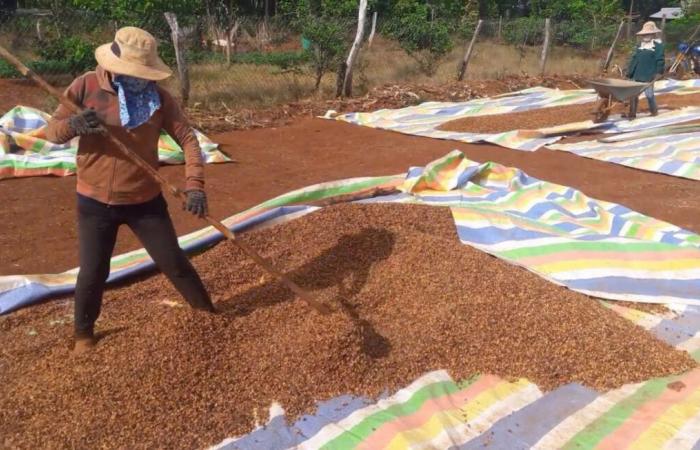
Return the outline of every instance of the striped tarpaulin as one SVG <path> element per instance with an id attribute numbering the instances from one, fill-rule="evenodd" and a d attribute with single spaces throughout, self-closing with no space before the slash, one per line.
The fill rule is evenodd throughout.
<path id="1" fill-rule="evenodd" d="M 369 199 L 363 202 L 398 202 L 450 206 L 462 241 L 577 290 L 587 292 L 586 280 L 601 279 L 595 290 L 601 297 L 612 299 L 672 301 L 668 314 L 652 314 L 625 307 L 623 302 L 603 302 L 608 307 L 700 361 L 700 306 L 700 296 L 697 267 L 700 262 L 699 236 L 617 205 L 592 199 L 573 189 L 537 180 L 519 170 L 492 163 L 478 164 L 456 151 L 421 168 L 413 168 L 403 176 L 352 179 L 320 184 L 282 195 L 226 220 L 225 225 L 238 232 L 288 221 L 320 209 L 308 203 L 382 187 L 399 187 L 400 194 Z M 343 396 L 319 403 L 317 411 L 290 424 L 286 421 L 282 405 L 272 405 L 269 421 L 245 436 L 230 438 L 216 446 L 223 449 L 376 449 L 380 448 L 411 449 L 632 448 L 692 449 L 700 444 L 700 368 L 687 373 L 630 385 L 603 394 L 575 383 L 545 393 L 527 380 L 506 380 L 484 373 L 465 380 L 454 380 L 444 371 L 429 372 L 403 389 L 376 400 Z M 72 291 L 77 271 L 54 275 L 0 277 L 0 307 L 4 312 L 54 293 Z M 113 258 L 110 282 L 127 277 L 153 265 L 142 249 Z M 182 246 L 190 251 L 214 243 L 222 237 L 210 227 L 180 238 Z"/>
<path id="2" fill-rule="evenodd" d="M 633 139 L 612 143 L 605 143 L 597 141 L 588 141 L 571 144 L 555 144 L 548 147 L 553 150 L 565 151 L 588 158 L 619 164 L 638 169 L 697 180 L 700 180 L 700 132 L 678 134 L 662 135 L 638 139 Z"/>
<path id="3" fill-rule="evenodd" d="M 75 157 L 77 150 L 77 138 L 70 142 L 62 145 L 51 143 L 45 139 L 45 125 L 51 116 L 36 109 L 22 106 L 17 106 L 0 118 L 0 179 L 7 178 L 49 175 L 60 176 L 71 176 L 76 172 Z M 184 164 L 184 153 L 178 145 L 166 132 L 162 131 L 158 147 L 159 161 L 163 164 Z M 217 145 L 199 131 L 194 131 L 201 147 L 205 163 L 221 163 L 231 161 L 228 157 L 218 150 Z"/>
<path id="4" fill-rule="evenodd" d="M 537 87 L 496 97 L 477 99 L 465 102 L 428 102 L 415 106 L 392 110 L 386 109 L 364 113 L 350 113 L 337 115 L 330 110 L 325 117 L 358 125 L 426 137 L 472 143 L 486 142 L 513 149 L 525 151 L 533 151 L 559 140 L 562 134 L 602 127 L 614 126 L 618 123 L 628 131 L 633 131 L 623 122 L 617 122 L 601 125 L 588 121 L 548 128 L 544 137 L 533 134 L 531 130 L 516 130 L 492 134 L 446 131 L 438 130 L 440 126 L 448 122 L 467 117 L 513 113 L 551 107 L 590 103 L 598 99 L 593 90 L 562 90 Z M 686 81 L 667 80 L 656 82 L 656 92 L 683 95 L 700 92 L 700 80 L 684 80 Z M 655 118 L 649 121 L 637 121 L 642 127 L 662 126 L 668 124 L 661 119 Z M 673 123 L 679 123 L 679 120 L 693 120 L 697 118 L 686 114 L 687 118 L 673 117 Z"/>

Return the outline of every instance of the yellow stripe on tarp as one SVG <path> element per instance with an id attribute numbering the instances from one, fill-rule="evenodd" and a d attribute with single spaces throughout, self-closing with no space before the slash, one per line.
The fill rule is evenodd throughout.
<path id="1" fill-rule="evenodd" d="M 687 422 L 700 414 L 700 388 L 698 388 L 688 397 L 682 401 L 672 405 L 645 431 L 628 447 L 629 449 L 642 450 L 660 448 L 665 443 L 673 438 L 683 426 Z"/>
<path id="2" fill-rule="evenodd" d="M 600 259 L 586 258 L 533 265 L 531 267 L 535 268 L 543 272 L 551 273 L 566 272 L 583 269 L 609 268 L 651 271 L 675 271 L 696 269 L 700 269 L 700 259 L 696 258 L 680 259 L 669 259 L 657 261 L 648 260 L 644 261 L 634 260 L 632 252 L 629 259 Z"/>

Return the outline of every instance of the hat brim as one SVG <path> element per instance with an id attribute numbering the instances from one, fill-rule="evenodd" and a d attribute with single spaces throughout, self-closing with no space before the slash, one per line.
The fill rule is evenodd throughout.
<path id="1" fill-rule="evenodd" d="M 652 35 L 661 33 L 661 30 L 657 29 L 654 31 L 645 31 L 643 30 L 635 34 L 639 35 L 637 36 L 648 35 Z"/>
<path id="2" fill-rule="evenodd" d="M 157 56 L 153 65 L 144 65 L 126 61 L 115 55 L 111 48 L 113 44 L 104 44 L 96 49 L 95 53 L 95 57 L 99 65 L 108 71 L 115 74 L 131 76 L 152 81 L 159 81 L 164 80 L 172 76 L 172 70 Z"/>

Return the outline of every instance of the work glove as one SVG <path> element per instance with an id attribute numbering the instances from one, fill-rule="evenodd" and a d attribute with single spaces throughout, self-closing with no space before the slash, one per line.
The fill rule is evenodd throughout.
<path id="1" fill-rule="evenodd" d="M 187 197 L 187 201 L 183 206 L 183 208 L 200 218 L 204 218 L 208 213 L 208 206 L 206 194 L 203 190 L 197 190 L 190 190 L 184 191 Z"/>
<path id="2" fill-rule="evenodd" d="M 86 109 L 80 113 L 72 116 L 69 119 L 69 124 L 76 136 L 99 134 L 103 132 L 101 125 L 96 113 L 93 109 Z"/>

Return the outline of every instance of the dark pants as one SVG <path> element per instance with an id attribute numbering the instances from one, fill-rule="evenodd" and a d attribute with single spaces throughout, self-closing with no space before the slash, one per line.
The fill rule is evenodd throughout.
<path id="1" fill-rule="evenodd" d="M 213 305 L 199 276 L 178 244 L 176 234 L 167 209 L 167 204 L 161 195 L 150 201 L 142 204 L 110 206 L 84 196 L 78 195 L 78 223 L 80 270 L 78 275 L 75 296 L 75 330 L 77 336 L 92 336 L 94 324 L 100 313 L 104 288 L 110 269 L 110 260 L 115 244 L 119 226 L 125 224 L 134 232 L 158 267 L 168 278 L 191 306 L 198 309 L 213 310 Z"/>

